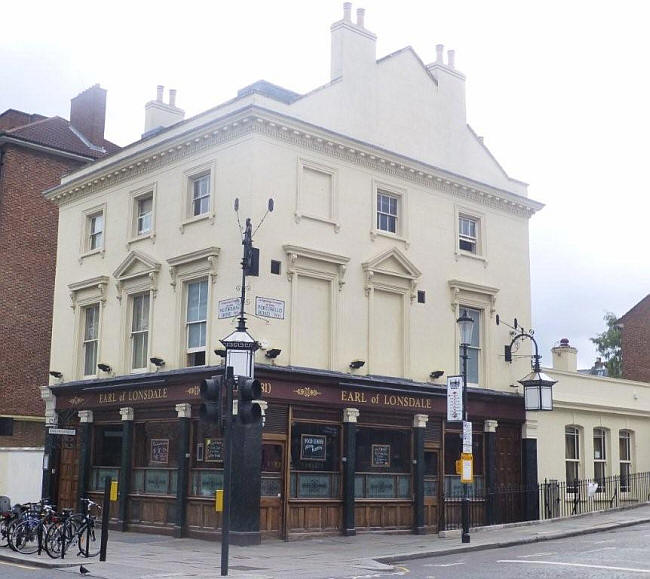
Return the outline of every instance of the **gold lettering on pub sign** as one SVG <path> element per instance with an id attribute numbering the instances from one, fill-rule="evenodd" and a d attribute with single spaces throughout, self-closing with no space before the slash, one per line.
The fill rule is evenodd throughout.
<path id="1" fill-rule="evenodd" d="M 412 408 L 431 409 L 431 400 L 427 398 L 393 394 L 377 393 L 373 394 L 364 392 L 343 390 L 341 392 L 341 401 L 348 402 L 374 405 L 393 406 L 408 408 Z"/>
<path id="2" fill-rule="evenodd" d="M 126 402 L 141 402 L 155 400 L 163 400 L 168 398 L 168 389 L 164 387 L 162 388 L 155 388 L 138 390 L 120 391 L 116 392 L 100 393 L 98 403 L 101 405 Z"/>

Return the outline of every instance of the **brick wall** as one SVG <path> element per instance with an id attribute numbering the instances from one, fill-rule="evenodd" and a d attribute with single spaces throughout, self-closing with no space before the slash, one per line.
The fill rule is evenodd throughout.
<path id="1" fill-rule="evenodd" d="M 621 342 L 623 367 L 622 372 L 625 379 L 650 382 L 650 294 L 630 311 L 624 318 L 624 323 L 621 333 Z"/>
<path id="2" fill-rule="evenodd" d="M 14 420 L 13 427 L 13 436 L 0 436 L 0 448 L 39 447 L 43 447 L 44 443 L 44 422 L 39 422 Z"/>
<path id="3" fill-rule="evenodd" d="M 45 410 L 40 397 L 39 387 L 48 384 L 48 379 L 58 216 L 57 208 L 42 197 L 42 191 L 59 183 L 62 175 L 79 166 L 79 162 L 65 159 L 20 147 L 5 145 L 0 170 L 0 409 L 0 414 L 42 416 Z"/>

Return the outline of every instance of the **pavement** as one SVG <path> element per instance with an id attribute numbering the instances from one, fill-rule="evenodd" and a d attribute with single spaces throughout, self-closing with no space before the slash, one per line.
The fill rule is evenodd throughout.
<path id="1" fill-rule="evenodd" d="M 383 533 L 361 533 L 354 537 L 333 536 L 296 541 L 264 540 L 261 545 L 249 547 L 230 546 L 229 576 L 254 578 L 276 578 L 299 577 L 318 579 L 334 577 L 377 577 L 394 571 L 392 563 L 418 558 L 447 555 L 533 543 L 599 532 L 650 522 L 650 502 L 639 506 L 577 516 L 572 518 L 475 528 L 471 530 L 471 543 L 462 545 L 459 532 L 444 532 L 444 536 Z M 156 535 L 111 531 L 109 537 L 107 562 L 70 555 L 63 561 L 50 559 L 47 554 L 26 556 L 15 553 L 6 548 L 0 548 L 0 561 L 78 574 L 80 563 L 89 569 L 91 577 L 115 579 L 179 577 L 215 577 L 220 575 L 220 542 L 191 539 L 177 539 Z"/>

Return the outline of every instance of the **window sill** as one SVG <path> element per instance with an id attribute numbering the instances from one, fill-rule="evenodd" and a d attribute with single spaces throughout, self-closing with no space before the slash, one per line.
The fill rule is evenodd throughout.
<path id="1" fill-rule="evenodd" d="M 182 234 L 185 227 L 201 221 L 210 220 L 211 225 L 214 221 L 214 217 L 215 217 L 213 213 L 208 213 L 185 219 L 180 225 L 180 230 Z"/>
<path id="2" fill-rule="evenodd" d="M 130 374 L 142 374 L 150 372 L 149 368 L 147 367 L 143 368 L 133 369 L 130 370 Z"/>
<path id="3" fill-rule="evenodd" d="M 103 258 L 105 253 L 105 249 L 103 247 L 101 248 L 92 250 L 84 252 L 85 253 L 80 254 L 79 259 L 80 264 L 84 259 L 96 255 L 101 255 L 102 259 Z"/>
<path id="4" fill-rule="evenodd" d="M 330 218 L 319 216 L 307 214 L 297 212 L 293 215 L 295 215 L 295 220 L 298 224 L 302 219 L 306 219 L 324 223 L 328 224 L 333 226 L 336 233 L 340 232 L 340 223 L 336 220 Z"/>
<path id="5" fill-rule="evenodd" d="M 127 247 L 135 243 L 146 240 L 151 240 L 153 243 L 155 239 L 155 233 L 153 232 L 151 233 L 134 237 L 127 240 Z"/>
<path id="6" fill-rule="evenodd" d="M 384 230 L 372 229 L 370 234 L 372 241 L 375 241 L 377 237 L 383 237 L 394 240 L 399 241 L 405 244 L 406 248 L 408 248 L 410 244 L 409 240 L 406 238 L 394 233 L 383 231 Z"/>
<path id="7" fill-rule="evenodd" d="M 455 254 L 457 262 L 461 258 L 468 258 L 476 260 L 484 263 L 486 267 L 488 262 L 485 256 L 461 250 L 456 250 Z"/>

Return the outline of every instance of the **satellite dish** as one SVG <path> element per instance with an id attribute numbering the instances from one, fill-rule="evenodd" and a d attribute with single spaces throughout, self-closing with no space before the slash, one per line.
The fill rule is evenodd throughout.
<path id="1" fill-rule="evenodd" d="M 269 198 L 268 203 L 268 210 L 269 212 L 273 212 L 274 208 L 274 200 L 271 198 Z"/>
<path id="2" fill-rule="evenodd" d="M 239 209 L 239 199 L 237 198 L 235 198 L 234 203 L 234 210 L 237 212 Z"/>

